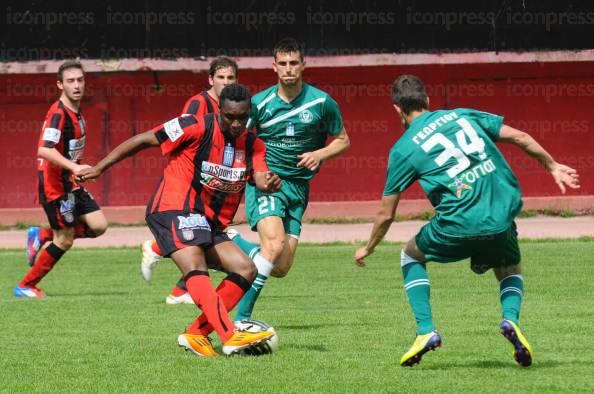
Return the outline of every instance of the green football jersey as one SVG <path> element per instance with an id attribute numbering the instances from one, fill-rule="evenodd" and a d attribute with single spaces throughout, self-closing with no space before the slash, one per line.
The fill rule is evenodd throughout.
<path id="1" fill-rule="evenodd" d="M 417 179 L 437 212 L 431 224 L 437 231 L 446 235 L 463 237 L 498 233 L 507 230 L 522 207 L 520 186 L 517 179 L 494 142 L 498 139 L 500 129 L 503 123 L 503 117 L 471 109 L 458 109 L 427 112 L 416 118 L 390 151 L 384 196 L 402 192 Z"/>
<path id="2" fill-rule="evenodd" d="M 303 167 L 296 166 L 299 161 L 298 156 L 303 153 L 317 150 L 325 146 L 328 135 L 336 136 L 343 128 L 343 122 L 338 105 L 328 94 L 308 84 L 304 83 L 300 94 L 289 103 L 278 97 L 278 85 L 273 86 L 259 93 L 252 97 L 252 107 L 248 128 L 255 128 L 258 136 L 266 145 L 266 160 L 268 167 L 282 178 L 299 181 L 306 181 L 312 178 L 317 171 L 313 172 Z"/>

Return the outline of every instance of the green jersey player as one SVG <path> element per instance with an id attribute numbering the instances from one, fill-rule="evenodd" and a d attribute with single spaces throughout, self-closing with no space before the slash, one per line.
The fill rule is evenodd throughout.
<path id="1" fill-rule="evenodd" d="M 302 49 L 294 38 L 285 38 L 275 46 L 273 68 L 278 77 L 278 83 L 254 96 L 252 100 L 252 112 L 250 118 L 250 127 L 255 127 L 258 136 L 266 145 L 266 161 L 269 169 L 280 176 L 282 180 L 281 192 L 266 195 L 247 185 L 245 203 L 247 216 L 252 229 L 258 231 L 261 246 L 248 242 L 235 232 L 229 230 L 229 235 L 253 260 L 258 269 L 258 275 L 251 288 L 239 304 L 235 321 L 249 319 L 258 296 L 268 276 L 285 277 L 292 266 L 301 230 L 301 220 L 308 203 L 309 181 L 319 170 L 322 162 L 342 154 L 349 146 L 349 141 L 337 103 L 326 93 L 304 82 L 301 77 L 305 66 Z M 327 144 L 328 137 L 334 138 Z"/>
<path id="2" fill-rule="evenodd" d="M 539 161 L 551 175 L 564 194 L 566 186 L 579 189 L 579 177 L 574 169 L 558 163 L 528 134 L 505 125 L 501 116 L 469 109 L 428 111 L 429 101 L 422 81 L 415 76 L 403 75 L 394 82 L 392 92 L 393 105 L 407 130 L 390 151 L 387 177 L 382 203 L 366 246 L 355 251 L 355 261 L 360 267 L 365 265 L 364 258 L 370 255 L 390 227 L 402 192 L 414 182 L 418 180 L 435 209 L 436 216 L 412 238 L 401 252 L 401 262 L 405 289 L 418 325 L 417 337 L 409 351 L 402 356 L 400 363 L 404 366 L 411 366 L 419 362 L 424 353 L 441 346 L 441 338 L 433 323 L 429 301 L 430 285 L 425 266 L 428 261 L 445 263 L 470 258 L 471 270 L 480 274 L 492 268 L 499 283 L 503 317 L 499 330 L 513 344 L 515 360 L 522 366 L 529 366 L 532 361 L 532 349 L 518 327 L 521 302 L 524 290 L 516 228 L 513 220 L 522 207 L 521 194 L 517 179 L 496 146 L 495 142 L 514 144 Z"/>

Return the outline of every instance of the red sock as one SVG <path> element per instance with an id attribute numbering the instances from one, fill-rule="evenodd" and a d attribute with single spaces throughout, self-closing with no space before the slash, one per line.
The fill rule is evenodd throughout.
<path id="1" fill-rule="evenodd" d="M 42 244 L 49 241 L 52 241 L 54 236 L 53 232 L 51 228 L 47 228 L 45 229 L 40 229 L 39 232 L 39 236 L 41 240 Z"/>
<path id="2" fill-rule="evenodd" d="M 217 333 L 222 343 L 225 343 L 234 333 L 234 326 L 228 315 L 228 312 L 223 302 L 211 284 L 208 272 L 195 270 L 190 272 L 186 276 L 186 285 L 190 295 L 196 304 L 203 312 L 209 322 Z"/>
<path id="3" fill-rule="evenodd" d="M 65 251 L 57 247 L 54 243 L 50 243 L 45 249 L 41 251 L 34 265 L 19 284 L 20 287 L 34 287 L 41 281 L 43 277 L 47 275 L 65 252 Z"/>
<path id="4" fill-rule="evenodd" d="M 96 238 L 97 236 L 90 227 L 83 223 L 80 223 L 75 226 L 75 234 L 74 239 L 80 238 Z"/>
<path id="5" fill-rule="evenodd" d="M 182 275 L 181 279 L 178 282 L 175 287 L 171 290 L 170 295 L 177 297 L 178 297 L 186 293 L 187 291 L 186 289 L 181 287 L 180 285 L 180 281 L 181 282 L 185 284 L 184 276 Z"/>
<path id="6" fill-rule="evenodd" d="M 230 273 L 228 277 L 223 280 L 215 290 L 223 302 L 226 309 L 230 311 L 237 305 L 243 296 L 250 287 L 251 283 L 241 276 L 235 273 Z M 215 329 L 209 323 L 204 313 L 198 317 L 186 331 L 191 334 L 201 334 L 207 336 Z"/>
<path id="7" fill-rule="evenodd" d="M 162 256 L 162 254 L 161 250 L 157 244 L 157 242 L 153 240 L 151 244 L 151 248 L 153 251 L 154 252 L 160 256 Z"/>

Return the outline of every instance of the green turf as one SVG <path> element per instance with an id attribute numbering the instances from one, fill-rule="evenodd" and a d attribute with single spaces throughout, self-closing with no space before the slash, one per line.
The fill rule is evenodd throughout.
<path id="1" fill-rule="evenodd" d="M 492 275 L 476 276 L 468 269 L 468 262 L 430 266 L 434 318 L 444 340 L 444 348 L 426 355 L 421 364 L 411 369 L 398 366 L 399 357 L 413 343 L 414 323 L 402 288 L 398 244 L 380 245 L 365 269 L 356 267 L 352 261 L 354 245 L 300 246 L 293 270 L 286 279 L 272 279 L 263 292 L 254 317 L 272 323 L 279 333 L 280 351 L 272 356 L 201 359 L 176 347 L 176 337 L 196 314 L 195 306 L 166 306 L 163 299 L 179 275 L 169 260 L 159 264 L 153 282 L 147 285 L 138 273 L 138 249 L 112 249 L 72 250 L 40 285 L 50 296 L 44 300 L 14 299 L 11 288 L 26 271 L 24 251 L 0 251 L 0 392 L 94 392 L 98 393 L 143 392 L 335 393 L 356 392 L 484 392 L 503 393 L 594 392 L 594 265 L 594 242 L 590 239 L 579 241 L 522 243 L 527 293 L 521 323 L 535 351 L 535 364 L 526 370 L 517 366 L 511 357 L 511 347 L 498 332 L 500 317 L 497 284 Z"/>

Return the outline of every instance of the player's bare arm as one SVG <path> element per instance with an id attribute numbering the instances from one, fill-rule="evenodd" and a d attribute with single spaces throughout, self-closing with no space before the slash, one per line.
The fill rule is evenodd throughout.
<path id="1" fill-rule="evenodd" d="M 137 135 L 125 141 L 119 145 L 97 164 L 94 167 L 86 169 L 80 172 L 77 177 L 79 181 L 85 181 L 97 178 L 105 171 L 112 166 L 125 158 L 132 156 L 141 151 L 150 147 L 158 147 L 159 143 L 153 131 L 148 131 Z"/>
<path id="2" fill-rule="evenodd" d="M 375 217 L 374 223 L 367 245 L 356 250 L 354 258 L 357 265 L 361 267 L 365 266 L 364 258 L 372 254 L 378 243 L 382 240 L 389 229 L 395 217 L 395 213 L 400 199 L 400 192 L 392 195 L 384 196 L 381 201 L 381 206 Z"/>
<path id="3" fill-rule="evenodd" d="M 253 177 L 257 188 L 262 191 L 266 193 L 271 193 L 279 191 L 281 187 L 281 178 L 276 174 L 272 172 L 268 171 L 269 172 L 254 172 Z"/>
<path id="4" fill-rule="evenodd" d="M 306 152 L 297 156 L 300 160 L 297 164 L 298 167 L 305 167 L 312 171 L 316 170 L 322 162 L 338 156 L 345 152 L 350 146 L 350 141 L 346 130 L 343 128 L 329 144 L 323 148 L 312 152 Z"/>
<path id="5" fill-rule="evenodd" d="M 57 149 L 53 148 L 43 147 L 38 147 L 38 157 L 42 159 L 46 160 L 53 164 L 57 165 L 72 172 L 76 175 L 81 171 L 91 166 L 86 165 L 78 164 L 68 159 L 61 154 Z"/>
<path id="6" fill-rule="evenodd" d="M 519 147 L 530 156 L 538 160 L 551 175 L 563 194 L 566 192 L 566 186 L 573 189 L 580 189 L 579 179 L 579 175 L 576 170 L 568 166 L 556 162 L 552 156 L 531 136 L 527 133 L 513 128 L 504 124 L 500 130 L 499 138 L 498 142 L 510 143 Z"/>

